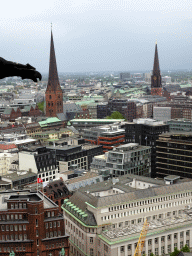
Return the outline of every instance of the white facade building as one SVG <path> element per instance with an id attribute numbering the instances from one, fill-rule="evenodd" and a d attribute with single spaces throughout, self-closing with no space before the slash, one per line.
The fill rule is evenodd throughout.
<path id="1" fill-rule="evenodd" d="M 153 179 L 139 176 L 135 179 L 135 175 L 120 176 L 118 180 L 103 182 L 94 185 L 85 187 L 74 193 L 70 199 L 65 200 L 63 206 L 66 232 L 70 234 L 70 248 L 72 255 L 111 256 L 133 256 L 145 219 L 149 222 L 149 227 L 142 253 L 148 256 L 152 253 L 156 255 L 163 255 L 174 251 L 175 246 L 180 250 L 186 243 L 191 249 L 192 245 L 192 209 L 192 182 L 180 182 L 177 184 L 165 185 L 163 181 Z M 137 182 L 137 188 L 134 187 Z"/>

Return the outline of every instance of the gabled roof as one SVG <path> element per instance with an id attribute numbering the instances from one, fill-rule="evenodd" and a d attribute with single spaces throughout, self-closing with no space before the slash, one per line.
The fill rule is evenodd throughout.
<path id="1" fill-rule="evenodd" d="M 119 204 L 124 203 L 128 203 L 135 200 L 140 200 L 149 198 L 153 197 L 162 196 L 169 194 L 173 194 L 183 192 L 188 190 L 192 191 L 192 181 L 191 181 L 189 182 L 188 182 L 177 184 L 160 186 L 147 188 L 148 189 L 139 189 L 134 191 L 126 192 L 121 194 L 117 194 L 109 196 L 103 197 L 96 197 L 91 194 L 91 189 L 88 194 L 87 192 L 88 188 L 87 187 L 79 189 L 79 191 L 75 192 L 73 196 L 70 198 L 70 202 L 74 203 L 76 205 L 81 209 L 84 210 L 86 207 L 86 202 L 97 208 L 103 207 L 107 207 L 111 205 Z M 118 186 L 119 189 L 121 189 L 121 185 L 119 185 L 116 182 L 115 186 Z M 100 187 L 100 191 L 101 191 L 105 188 Z M 99 183 L 96 185 L 101 186 Z M 106 183 L 101 182 L 104 184 Z"/>

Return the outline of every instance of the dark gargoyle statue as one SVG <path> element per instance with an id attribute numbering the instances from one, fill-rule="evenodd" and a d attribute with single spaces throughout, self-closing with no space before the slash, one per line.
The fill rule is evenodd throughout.
<path id="1" fill-rule="evenodd" d="M 0 79 L 2 79 L 6 77 L 18 76 L 22 78 L 23 79 L 30 79 L 34 81 L 35 82 L 37 82 L 37 79 L 41 80 L 42 78 L 42 76 L 34 67 L 29 64 L 24 65 L 6 60 L 0 57 Z"/>

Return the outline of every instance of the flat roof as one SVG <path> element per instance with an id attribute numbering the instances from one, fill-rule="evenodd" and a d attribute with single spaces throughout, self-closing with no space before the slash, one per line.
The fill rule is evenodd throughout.
<path id="1" fill-rule="evenodd" d="M 125 120 L 126 119 L 73 119 L 69 121 L 72 122 L 77 122 L 81 123 L 85 122 L 90 123 L 95 123 L 93 122 L 98 123 L 106 123 L 117 122 L 121 122 Z"/>

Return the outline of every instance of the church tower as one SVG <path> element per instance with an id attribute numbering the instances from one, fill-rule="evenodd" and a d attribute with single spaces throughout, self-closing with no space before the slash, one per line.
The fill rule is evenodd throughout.
<path id="1" fill-rule="evenodd" d="M 47 88 L 45 93 L 46 105 L 46 116 L 49 117 L 57 117 L 57 114 L 62 113 L 63 113 L 63 95 L 62 90 L 60 86 L 58 75 L 57 68 L 55 53 L 53 38 L 52 29 L 51 31 L 51 36 L 50 55 L 49 70 L 49 74 Z"/>
<path id="2" fill-rule="evenodd" d="M 153 73 L 151 77 L 151 95 L 157 95 L 162 96 L 162 90 L 161 77 L 159 65 L 158 52 L 157 48 L 157 44 L 156 42 L 155 49 L 155 55 L 154 60 Z"/>

